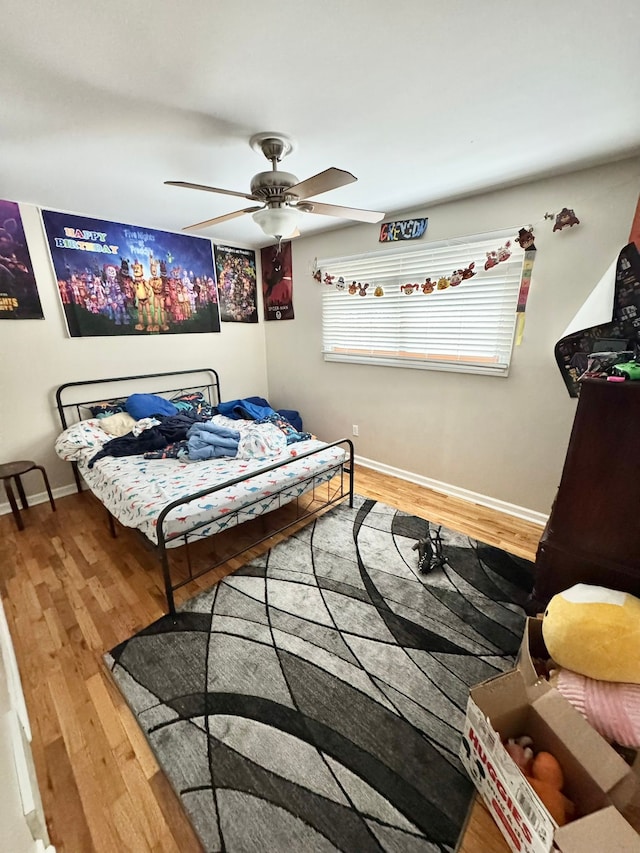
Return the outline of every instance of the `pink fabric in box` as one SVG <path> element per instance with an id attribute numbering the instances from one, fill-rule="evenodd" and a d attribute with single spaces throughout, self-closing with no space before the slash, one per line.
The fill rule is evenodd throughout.
<path id="1" fill-rule="evenodd" d="M 561 669 L 554 682 L 557 689 L 586 719 L 602 736 L 623 746 L 632 747 L 640 747 L 640 685 L 620 682 L 608 682 L 592 679 L 567 669 Z"/>

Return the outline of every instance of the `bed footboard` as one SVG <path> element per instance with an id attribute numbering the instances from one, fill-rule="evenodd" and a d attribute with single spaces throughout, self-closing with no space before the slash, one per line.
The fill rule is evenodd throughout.
<path id="1" fill-rule="evenodd" d="M 300 460 L 322 453 L 333 447 L 343 449 L 342 458 L 333 463 L 296 480 L 295 487 L 299 494 L 291 497 L 291 484 L 283 484 L 269 494 L 270 508 L 257 513 L 255 517 L 265 515 L 285 505 L 295 503 L 295 516 L 282 525 L 255 539 L 249 544 L 213 563 L 197 568 L 193 566 L 189 553 L 190 543 L 196 539 L 203 527 L 211 524 L 211 520 L 201 521 L 178 534 L 167 532 L 167 522 L 170 515 L 175 509 L 247 480 L 247 477 L 238 477 L 172 502 L 165 506 L 157 518 L 157 548 L 162 568 L 168 611 L 173 616 L 176 612 L 174 594 L 176 590 L 272 537 L 307 519 L 317 515 L 334 504 L 348 500 L 353 507 L 354 487 L 354 446 L 351 440 L 345 438 L 297 455 L 294 460 L 288 458 L 250 473 L 252 478 L 291 465 Z M 241 523 L 241 516 L 247 516 L 266 499 L 263 495 L 224 515 L 225 530 Z M 186 576 L 178 579 L 172 576 L 171 555 L 177 544 L 186 548 L 187 558 Z M 301 502 L 304 496 L 307 503 Z"/>

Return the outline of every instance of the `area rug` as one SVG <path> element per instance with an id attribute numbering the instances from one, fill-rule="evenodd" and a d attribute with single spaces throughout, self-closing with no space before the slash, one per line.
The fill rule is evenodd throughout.
<path id="1" fill-rule="evenodd" d="M 375 501 L 356 496 L 353 508 L 342 504 L 180 608 L 176 621 L 166 616 L 110 651 L 104 658 L 208 852 L 245 853 L 272 851 L 367 853 L 442 853 L 454 851 L 474 790 L 457 758 L 469 686 L 511 668 L 525 622 L 522 606 L 532 582 L 531 563 Z"/>

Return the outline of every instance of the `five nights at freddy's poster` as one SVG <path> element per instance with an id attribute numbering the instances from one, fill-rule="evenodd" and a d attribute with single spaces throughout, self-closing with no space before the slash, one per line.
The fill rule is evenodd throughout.
<path id="1" fill-rule="evenodd" d="M 70 337 L 89 336 L 137 335 L 220 332 L 220 325 L 212 244 L 207 239 L 90 218 L 43 209 L 42 215 L 60 297 Z"/>
<path id="2" fill-rule="evenodd" d="M 18 204 L 16 202 L 0 200 L 0 319 L 22 320 L 43 318 L 43 313 L 37 288 Z"/>

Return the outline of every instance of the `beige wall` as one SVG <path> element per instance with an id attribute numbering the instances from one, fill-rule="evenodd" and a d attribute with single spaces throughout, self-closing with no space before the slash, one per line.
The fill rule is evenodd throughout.
<path id="1" fill-rule="evenodd" d="M 45 316 L 44 320 L 0 322 L 0 460 L 33 459 L 45 465 L 55 488 L 71 485 L 70 467 L 56 458 L 52 445 L 58 430 L 54 402 L 55 387 L 65 381 L 211 365 L 220 371 L 224 399 L 254 394 L 267 396 L 274 406 L 300 409 L 307 427 L 326 440 L 350 436 L 353 423 L 359 426 L 360 436 L 354 439 L 357 455 L 421 481 L 439 481 L 455 491 L 466 491 L 536 513 L 548 513 L 558 483 L 576 404 L 566 391 L 552 354 L 555 342 L 627 239 L 640 187 L 640 158 L 407 213 L 430 216 L 426 241 L 534 224 L 538 249 L 528 306 L 524 342 L 515 351 L 509 378 L 323 362 L 321 351 L 321 285 L 310 277 L 314 257 L 342 256 L 385 248 L 377 242 L 378 226 L 354 226 L 293 242 L 295 320 L 254 325 L 223 323 L 221 333 L 137 338 L 68 338 L 37 208 L 23 204 L 21 210 Z M 582 224 L 556 233 L 543 214 L 566 206 L 574 208 Z M 36 478 L 26 490 L 41 491 Z"/>
<path id="2" fill-rule="evenodd" d="M 138 337 L 112 337 L 68 338 L 67 331 L 38 210 L 33 206 L 21 205 L 21 212 L 44 313 L 45 320 L 4 321 L 0 322 L 0 461 L 32 459 L 46 466 L 53 487 L 60 487 L 73 482 L 70 465 L 58 459 L 53 450 L 53 443 L 59 430 L 54 395 L 57 386 L 68 381 L 199 367 L 213 367 L 220 373 L 223 396 L 228 399 L 250 395 L 268 396 L 265 359 L 264 324 L 222 323 L 220 333 Z M 39 492 L 43 488 L 36 474 L 25 477 L 27 492 Z M 0 494 L 0 504 L 6 499 Z"/>
<path id="3" fill-rule="evenodd" d="M 378 226 L 354 226 L 293 243 L 295 321 L 266 323 L 268 378 L 271 404 L 301 409 L 306 425 L 327 441 L 352 434 L 352 424 L 359 425 L 359 437 L 354 439 L 357 455 L 416 476 L 431 479 L 536 513 L 548 513 L 558 484 L 576 404 L 568 395 L 554 359 L 553 346 L 622 246 L 626 244 L 640 187 L 640 159 L 633 159 L 429 208 L 412 211 L 411 215 L 430 217 L 425 240 L 437 241 L 451 237 L 534 224 L 537 250 L 522 345 L 515 349 L 509 378 L 325 362 L 321 354 L 321 285 L 311 278 L 313 258 L 344 256 L 389 247 L 378 244 Z M 544 221 L 544 212 L 557 212 L 566 206 L 575 209 L 581 225 L 553 233 L 553 221 Z"/>

